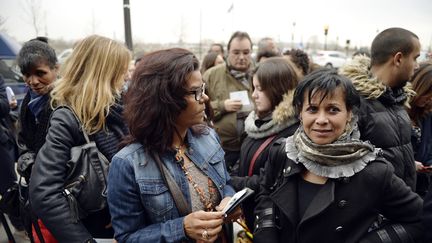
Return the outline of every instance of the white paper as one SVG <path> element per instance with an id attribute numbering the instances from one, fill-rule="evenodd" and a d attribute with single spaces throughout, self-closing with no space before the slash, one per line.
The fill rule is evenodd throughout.
<path id="1" fill-rule="evenodd" d="M 10 102 L 14 99 L 15 99 L 15 95 L 12 89 L 8 86 L 6 88 L 6 92 L 9 103 Z"/>
<path id="2" fill-rule="evenodd" d="M 253 105 L 251 103 L 248 94 L 249 93 L 245 90 L 241 91 L 230 92 L 230 99 L 239 100 L 242 102 L 242 107 L 240 111 L 243 112 L 251 111 L 253 109 Z"/>

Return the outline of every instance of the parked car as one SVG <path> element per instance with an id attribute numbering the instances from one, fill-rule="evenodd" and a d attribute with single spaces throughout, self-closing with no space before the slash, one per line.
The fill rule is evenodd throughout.
<path id="1" fill-rule="evenodd" d="M 22 77 L 21 73 L 18 70 L 18 68 L 15 63 L 15 60 L 11 59 L 0 59 L 0 74 L 4 78 L 5 82 L 5 86 L 9 86 L 12 89 L 16 99 L 17 99 L 18 105 L 20 104 L 24 97 L 27 92 L 28 88 Z"/>
<path id="2" fill-rule="evenodd" d="M 58 61 L 59 64 L 63 64 L 70 55 L 72 53 L 73 49 L 71 48 L 67 49 L 66 49 L 60 53 L 57 57 Z"/>
<path id="3" fill-rule="evenodd" d="M 17 100 L 18 104 L 20 104 L 26 93 L 28 89 L 16 64 L 16 57 L 19 52 L 21 48 L 21 44 L 6 34 L 7 33 L 0 32 L 0 75 L 4 78 L 5 82 L 5 86 L 9 86 L 13 91 Z"/>
<path id="4" fill-rule="evenodd" d="M 418 63 L 428 61 L 432 59 L 432 53 L 430 53 L 426 51 L 422 51 L 421 50 L 420 55 L 417 59 L 417 62 L 420 62 Z"/>
<path id="5" fill-rule="evenodd" d="M 338 68 L 345 64 L 347 60 L 345 53 L 338 51 L 318 51 L 311 57 L 313 58 L 313 62 L 321 66 L 329 68 Z"/>

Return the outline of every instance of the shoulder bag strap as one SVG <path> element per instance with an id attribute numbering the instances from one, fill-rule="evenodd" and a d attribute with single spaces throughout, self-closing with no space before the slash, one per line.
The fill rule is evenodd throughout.
<path id="1" fill-rule="evenodd" d="M 189 214 L 191 211 L 183 194 L 179 187 L 170 173 L 168 169 L 162 162 L 160 159 L 159 155 L 154 152 L 153 153 L 153 157 L 156 162 L 164 181 L 168 188 L 172 196 L 178 210 L 181 216 L 185 216 Z"/>
<path id="2" fill-rule="evenodd" d="M 45 239 L 44 238 L 38 221 L 38 217 L 35 215 L 33 211 L 32 212 L 31 210 L 30 215 L 31 222 L 35 230 L 35 231 L 40 243 L 45 243 Z M 32 236 L 33 238 L 33 235 Z"/>
<path id="3" fill-rule="evenodd" d="M 86 141 L 86 143 L 90 143 L 90 140 L 86 131 L 85 130 L 85 129 L 80 120 L 73 109 L 72 108 L 72 107 L 65 105 L 61 106 L 60 106 L 56 108 L 56 110 L 62 108 L 66 108 L 71 111 L 71 112 L 75 118 L 77 122 L 79 125 L 79 127 Z"/>
<path id="4" fill-rule="evenodd" d="M 79 128 L 81 131 L 87 144 L 89 144 L 91 141 L 83 125 L 73 109 L 70 106 L 64 105 L 56 108 L 55 110 L 59 109 L 64 108 L 68 109 L 73 115 L 78 124 Z M 92 166 L 95 168 L 100 168 L 102 169 L 101 161 L 100 160 L 104 160 L 105 163 L 110 163 L 110 162 L 103 153 L 102 154 L 96 145 L 96 147 L 98 156 L 98 160 L 91 160 Z M 97 176 L 99 180 L 103 185 L 104 187 L 102 193 L 103 197 L 107 195 L 107 190 L 106 175 L 103 173 L 96 173 Z"/>
<path id="5" fill-rule="evenodd" d="M 273 136 L 267 138 L 260 146 L 256 151 L 253 156 L 249 166 L 248 175 L 249 177 L 253 175 L 253 171 L 255 163 L 258 157 L 262 152 L 271 142 L 276 136 L 277 135 L 273 135 Z"/>

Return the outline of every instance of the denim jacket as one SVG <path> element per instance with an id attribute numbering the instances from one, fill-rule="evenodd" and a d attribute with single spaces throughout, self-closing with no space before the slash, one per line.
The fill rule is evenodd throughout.
<path id="1" fill-rule="evenodd" d="M 108 201 L 111 214 L 113 227 L 115 231 L 115 237 L 118 242 L 173 242 L 188 241 L 183 225 L 184 217 L 180 217 L 172 197 L 163 179 L 155 162 L 138 142 L 127 146 L 117 153 L 112 160 L 109 173 L 108 188 Z M 193 135 L 190 129 L 187 136 L 189 147 L 186 153 L 193 163 L 205 173 L 216 185 L 222 198 L 233 195 L 235 190 L 227 183 L 230 179 L 225 166 L 224 154 L 217 136 L 213 129 L 208 129 L 209 134 Z M 175 151 L 169 151 L 159 156 L 166 166 L 179 186 L 189 205 L 191 205 L 191 198 L 189 192 L 189 184 L 181 168 L 175 161 Z"/>

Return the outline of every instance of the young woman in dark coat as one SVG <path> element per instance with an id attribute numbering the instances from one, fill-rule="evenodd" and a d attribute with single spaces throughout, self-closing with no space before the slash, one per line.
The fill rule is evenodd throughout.
<path id="1" fill-rule="evenodd" d="M 296 116 L 292 103 L 294 90 L 298 83 L 296 74 L 292 66 L 284 58 L 278 57 L 265 60 L 258 66 L 253 77 L 253 84 L 254 90 L 252 95 L 255 105 L 255 111 L 252 111 L 245 120 L 245 129 L 247 136 L 243 142 L 241 147 L 239 169 L 237 176 L 232 176 L 231 183 L 237 192 L 245 187 L 249 187 L 258 193 L 260 171 L 264 166 L 267 159 L 270 143 L 281 137 L 287 137 L 292 135 L 298 127 L 299 121 Z M 246 218 L 246 222 L 249 228 L 253 228 L 254 219 L 253 210 L 255 206 L 254 198 L 253 197 L 243 204 L 243 211 Z"/>
<path id="2" fill-rule="evenodd" d="M 381 150 L 367 142 L 361 141 L 356 121 L 355 110 L 359 102 L 359 97 L 352 84 L 347 78 L 337 75 L 336 71 L 323 69 L 311 73 L 299 84 L 294 95 L 294 106 L 301 120 L 301 125 L 293 136 L 281 141 L 277 141 L 271 148 L 269 158 L 261 184 L 256 206 L 257 223 L 254 234 L 254 242 L 330 243 L 341 242 L 347 243 L 362 242 L 420 242 L 423 232 L 420 219 L 422 204 L 421 198 L 408 187 L 401 179 L 394 175 L 392 166 L 381 157 Z M 386 224 L 376 220 L 384 217 Z"/>
<path id="3" fill-rule="evenodd" d="M 423 198 L 427 192 L 430 182 L 430 174 L 432 167 L 432 63 L 422 63 L 419 69 L 416 70 L 411 80 L 412 87 L 416 94 L 410 101 L 410 107 L 407 111 L 411 119 L 412 129 L 411 143 L 413 147 L 416 166 L 417 176 L 416 192 Z"/>

